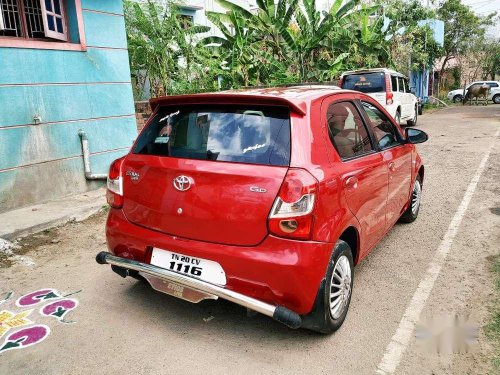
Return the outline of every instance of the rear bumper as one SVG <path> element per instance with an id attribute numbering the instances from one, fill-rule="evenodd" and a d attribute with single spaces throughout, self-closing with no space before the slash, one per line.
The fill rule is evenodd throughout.
<path id="1" fill-rule="evenodd" d="M 184 239 L 147 229 L 131 223 L 125 218 L 121 210 L 110 209 L 106 229 L 106 233 L 109 251 L 116 256 L 148 265 L 147 254 L 152 247 L 163 249 L 186 255 L 215 261 L 221 265 L 226 275 L 227 283 L 223 289 L 249 297 L 273 306 L 282 306 L 303 316 L 311 311 L 321 282 L 324 277 L 334 244 L 308 241 L 294 241 L 268 236 L 259 245 L 251 247 L 224 245 Z"/>
<path id="2" fill-rule="evenodd" d="M 129 270 L 133 270 L 148 275 L 153 276 L 165 281 L 175 283 L 202 292 L 225 299 L 268 316 L 294 329 L 300 328 L 302 321 L 300 316 L 287 308 L 280 306 L 275 306 L 213 284 L 164 269 L 153 265 L 115 256 L 109 253 L 102 252 L 97 255 L 96 260 L 99 264 L 108 264 L 120 267 Z"/>

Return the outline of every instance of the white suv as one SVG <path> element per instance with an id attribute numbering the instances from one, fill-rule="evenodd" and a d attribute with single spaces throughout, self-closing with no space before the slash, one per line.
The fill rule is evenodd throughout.
<path id="1" fill-rule="evenodd" d="M 500 81 L 476 81 L 466 86 L 466 92 L 469 88 L 469 87 L 475 84 L 482 84 L 486 83 L 490 87 L 490 91 L 487 99 L 492 101 L 496 104 L 500 104 Z M 464 92 L 463 88 L 450 91 L 447 95 L 448 99 L 456 103 L 462 102 L 463 98 L 463 92 Z"/>
<path id="2" fill-rule="evenodd" d="M 384 68 L 377 68 L 344 72 L 341 76 L 339 84 L 341 88 L 359 91 L 369 95 L 379 102 L 395 119 L 399 123 L 405 121 L 410 127 L 416 124 L 419 111 L 419 102 L 416 96 L 412 92 L 410 88 L 408 79 L 402 74 L 392 70 Z"/>

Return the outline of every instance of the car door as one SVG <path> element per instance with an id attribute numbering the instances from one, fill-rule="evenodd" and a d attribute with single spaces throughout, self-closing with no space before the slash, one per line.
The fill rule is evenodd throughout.
<path id="1" fill-rule="evenodd" d="M 393 226 L 403 212 L 403 210 L 409 199 L 411 180 L 411 170 L 412 158 L 411 149 L 406 143 L 403 137 L 399 126 L 396 126 L 374 102 L 366 101 L 361 101 L 362 113 L 365 118 L 375 139 L 376 147 L 381 153 L 382 157 L 388 168 L 388 192 L 386 212 L 386 219 L 387 229 Z"/>
<path id="2" fill-rule="evenodd" d="M 352 100 L 336 100 L 326 98 L 322 104 L 321 109 L 322 117 L 325 122 L 332 148 L 336 150 L 332 158 L 331 166 L 340 178 L 348 207 L 360 224 L 360 257 L 364 256 L 380 239 L 385 234 L 386 220 L 385 216 L 388 186 L 388 173 L 387 164 L 380 153 L 376 151 L 366 125 L 363 121 L 358 108 Z"/>

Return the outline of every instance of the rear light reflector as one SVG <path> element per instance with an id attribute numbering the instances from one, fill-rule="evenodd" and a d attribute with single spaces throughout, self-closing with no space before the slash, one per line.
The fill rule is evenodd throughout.
<path id="1" fill-rule="evenodd" d="M 121 171 L 121 167 L 123 162 L 124 157 L 116 160 L 111 164 L 107 180 L 107 190 L 106 195 L 107 201 L 110 206 L 114 208 L 121 208 L 123 205 L 123 183 Z"/>
<path id="2" fill-rule="evenodd" d="M 301 196 L 298 200 L 294 202 L 288 203 L 284 201 L 278 196 L 274 203 L 270 218 L 271 217 L 274 218 L 283 217 L 287 218 L 306 215 L 312 212 L 314 206 L 315 194 L 306 194 Z"/>
<path id="3" fill-rule="evenodd" d="M 389 105 L 393 104 L 393 93 L 391 89 L 391 81 L 390 76 L 391 75 L 387 74 L 385 76 L 386 95 L 386 104 Z"/>
<path id="4" fill-rule="evenodd" d="M 304 170 L 291 168 L 287 173 L 270 213 L 268 223 L 270 232 L 274 235 L 287 238 L 302 239 L 309 239 L 311 235 L 313 223 L 313 214 L 316 195 L 318 188 L 318 182 L 310 173 Z"/>

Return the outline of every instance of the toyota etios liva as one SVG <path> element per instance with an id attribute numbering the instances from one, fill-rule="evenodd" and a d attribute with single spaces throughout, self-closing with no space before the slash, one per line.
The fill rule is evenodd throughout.
<path id="1" fill-rule="evenodd" d="M 192 302 L 222 298 L 271 317 L 293 328 L 303 327 L 325 333 L 333 332 L 342 325 L 350 304 L 354 278 L 353 267 L 362 260 L 397 221 L 412 222 L 419 214 L 424 168 L 414 144 L 426 141 L 427 134 L 411 127 L 404 132 L 376 100 L 362 93 L 321 86 L 293 87 L 165 97 L 151 100 L 152 116 L 127 155 L 113 162 L 109 171 L 107 197 L 110 208 L 106 229 L 108 251 L 97 254 L 97 262 L 110 265 L 118 275 L 144 278 L 157 290 Z"/>

